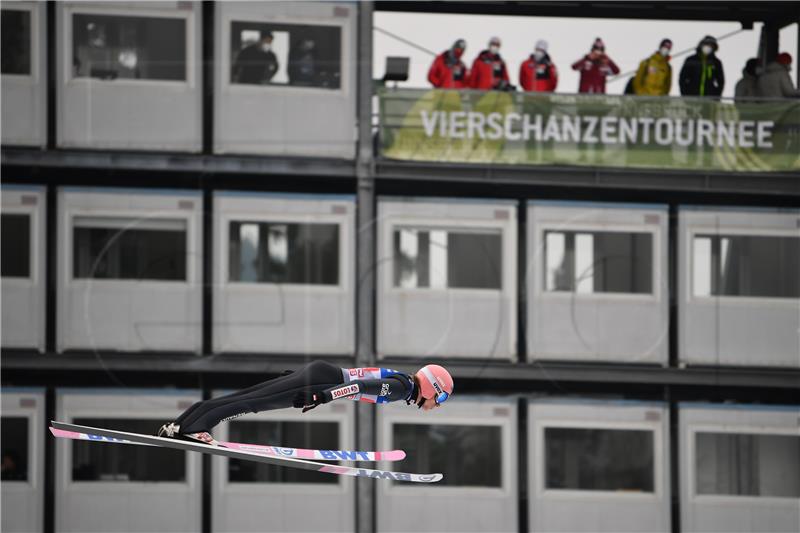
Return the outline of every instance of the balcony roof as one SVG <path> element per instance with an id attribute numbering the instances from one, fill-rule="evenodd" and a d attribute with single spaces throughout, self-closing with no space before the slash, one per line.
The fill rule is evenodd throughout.
<path id="1" fill-rule="evenodd" d="M 798 21 L 800 17 L 797 3 L 768 1 L 758 2 L 651 2 L 633 1 L 629 2 L 547 1 L 494 1 L 480 2 L 458 1 L 379 1 L 375 3 L 375 11 L 398 11 L 407 12 L 531 16 L 584 18 L 606 18 L 617 19 L 730 21 L 741 22 L 744 27 L 749 27 L 755 22 L 772 22 L 781 27 Z"/>

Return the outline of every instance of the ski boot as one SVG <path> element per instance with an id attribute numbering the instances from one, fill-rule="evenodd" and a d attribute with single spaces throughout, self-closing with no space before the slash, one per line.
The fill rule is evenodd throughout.
<path id="1" fill-rule="evenodd" d="M 185 434 L 180 432 L 180 426 L 173 423 L 169 423 L 162 426 L 159 430 L 157 436 L 166 438 L 170 438 L 209 445 L 218 445 L 217 442 L 210 433 L 206 432 L 190 433 Z"/>

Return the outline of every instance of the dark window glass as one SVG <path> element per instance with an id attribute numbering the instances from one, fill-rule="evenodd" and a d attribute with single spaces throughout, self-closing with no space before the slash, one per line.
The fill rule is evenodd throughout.
<path id="1" fill-rule="evenodd" d="M 471 232 L 404 228 L 394 231 L 394 286 L 406 288 L 437 288 L 502 289 L 502 236 L 500 231 Z"/>
<path id="2" fill-rule="evenodd" d="M 563 428 L 547 427 L 545 433 L 546 489 L 606 491 L 654 492 L 654 442 L 653 432 L 648 430 L 623 430 Z"/>
<path id="3" fill-rule="evenodd" d="M 341 28 L 333 26 L 323 26 L 233 21 L 231 28 L 231 83 L 239 84 L 262 85 L 266 84 L 316 87 L 331 89 L 339 89 L 341 85 Z"/>
<path id="4" fill-rule="evenodd" d="M 31 75 L 30 20 L 30 12 L 18 10 L 2 9 L 0 15 L 2 34 L 0 38 L 2 42 L 2 49 L 0 53 L 2 65 L 2 74 Z"/>
<path id="5" fill-rule="evenodd" d="M 339 226 L 335 224 L 322 224 L 231 222 L 230 226 L 229 273 L 230 281 L 322 285 L 339 285 Z"/>
<path id="6" fill-rule="evenodd" d="M 30 216 L 25 214 L 2 214 L 1 223 L 2 244 L 0 245 L 2 255 L 0 259 L 2 277 L 19 277 L 26 278 L 30 277 L 30 251 L 31 247 L 30 236 Z"/>
<path id="7" fill-rule="evenodd" d="M 83 14 L 74 14 L 73 19 L 73 76 L 78 77 L 90 77 L 108 80 L 119 79 L 136 79 L 181 81 L 186 79 L 187 52 L 186 47 L 186 20 L 178 18 Z"/>
<path id="8" fill-rule="evenodd" d="M 28 430 L 29 421 L 27 417 L 2 416 L 1 420 L 2 444 L 2 464 L 0 471 L 2 481 L 28 481 L 28 461 L 29 453 Z"/>
<path id="9" fill-rule="evenodd" d="M 325 449 L 332 450 L 339 449 L 339 425 L 335 422 L 297 422 L 275 421 L 260 421 L 256 422 L 230 422 L 230 441 L 235 442 L 312 449 Z M 295 483 L 316 483 L 335 484 L 339 481 L 338 476 L 324 473 L 236 459 L 228 459 L 228 478 L 230 482 Z"/>
<path id="10" fill-rule="evenodd" d="M 107 443 L 76 440 L 72 442 L 72 480 L 77 481 L 125 482 L 186 482 L 186 456 L 184 451 L 156 447 Z M 100 418 L 81 418 L 73 420 L 75 424 L 152 435 L 163 420 Z"/>
<path id="11" fill-rule="evenodd" d="M 133 221 L 116 220 L 105 228 L 103 219 L 78 219 L 73 234 L 73 270 L 75 278 L 154 280 L 186 280 L 187 243 L 186 222 L 181 220 L 158 220 L 148 219 L 143 225 Z M 160 225 L 165 229 L 154 229 Z M 146 224 L 146 228 L 138 227 Z"/>
<path id="12" fill-rule="evenodd" d="M 563 291 L 583 293 L 652 293 L 653 263 L 652 235 L 648 233 L 557 231 L 546 231 L 545 236 L 545 287 L 547 291 Z"/>
<path id="13" fill-rule="evenodd" d="M 730 296 L 784 298 L 800 298 L 800 237 L 786 237 L 726 235 L 698 235 L 694 238 L 693 251 L 693 267 L 694 295 L 699 296 Z"/>
<path id="14" fill-rule="evenodd" d="M 696 433 L 695 460 L 697 494 L 800 498 L 800 437 L 795 435 L 742 434 L 722 433 L 704 433 Z"/>
<path id="15" fill-rule="evenodd" d="M 407 458 L 400 462 L 394 463 L 392 469 L 398 471 L 424 473 L 444 473 L 444 480 L 429 486 L 490 487 L 502 487 L 502 453 L 501 430 L 500 426 L 469 426 L 438 424 L 393 424 L 393 448 L 406 450 Z"/>

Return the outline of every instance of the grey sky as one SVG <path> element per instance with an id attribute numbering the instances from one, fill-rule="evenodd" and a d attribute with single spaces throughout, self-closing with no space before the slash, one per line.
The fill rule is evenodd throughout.
<path id="1" fill-rule="evenodd" d="M 485 48 L 489 39 L 496 35 L 502 39 L 501 53 L 507 64 L 512 83 L 518 85 L 519 64 L 531 54 L 535 42 L 540 38 L 549 41 L 549 52 L 559 71 L 558 92 L 577 92 L 578 73 L 571 70 L 570 65 L 588 52 L 594 38 L 599 36 L 605 41 L 607 53 L 625 73 L 636 69 L 641 60 L 655 51 L 661 39 L 667 36 L 673 40 L 673 54 L 695 46 L 706 33 L 718 37 L 741 29 L 741 25 L 733 22 L 689 22 L 572 18 L 423 14 L 376 11 L 374 15 L 374 25 L 438 53 L 447 48 L 458 38 L 466 39 L 465 63 L 470 66 L 476 55 Z M 376 30 L 374 36 L 374 74 L 377 79 L 383 76 L 386 56 L 407 56 L 411 58 L 411 69 L 409 81 L 400 85 L 404 87 L 429 87 L 426 76 L 433 57 Z M 756 23 L 754 30 L 746 30 L 722 41 L 717 55 L 723 63 L 726 79 L 723 95 L 732 97 L 735 83 L 741 78 L 741 71 L 747 59 L 756 55 L 761 25 Z M 780 50 L 789 52 L 793 56 L 792 77 L 796 81 L 797 53 L 797 24 L 792 24 L 780 32 Z M 673 87 L 670 94 L 678 96 L 677 75 L 686 55 L 673 59 Z M 628 76 L 608 84 L 608 94 L 622 94 Z"/>

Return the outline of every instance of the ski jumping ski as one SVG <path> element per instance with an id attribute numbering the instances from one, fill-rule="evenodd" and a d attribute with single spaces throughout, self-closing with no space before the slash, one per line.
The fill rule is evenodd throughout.
<path id="1" fill-rule="evenodd" d="M 251 451 L 232 449 L 222 446 L 212 445 L 128 432 L 105 429 L 53 421 L 51 425 L 54 429 L 70 432 L 83 433 L 95 436 L 103 437 L 188 451 L 193 451 L 243 460 L 248 460 L 281 466 L 310 470 L 339 475 L 384 479 L 409 482 L 430 483 L 440 481 L 443 477 L 442 473 L 425 474 L 409 473 L 372 469 L 368 469 L 322 463 L 291 457 L 262 454 L 258 454 Z"/>
<path id="2" fill-rule="evenodd" d="M 218 441 L 224 447 L 236 450 L 250 452 L 260 455 L 264 455 L 326 461 L 361 461 L 365 462 L 380 461 L 397 461 L 402 460 L 407 456 L 403 450 L 381 451 L 320 450 L 241 443 Z M 151 446 L 155 445 L 85 433 L 56 429 L 51 426 L 50 431 L 55 437 L 76 440 Z"/>

